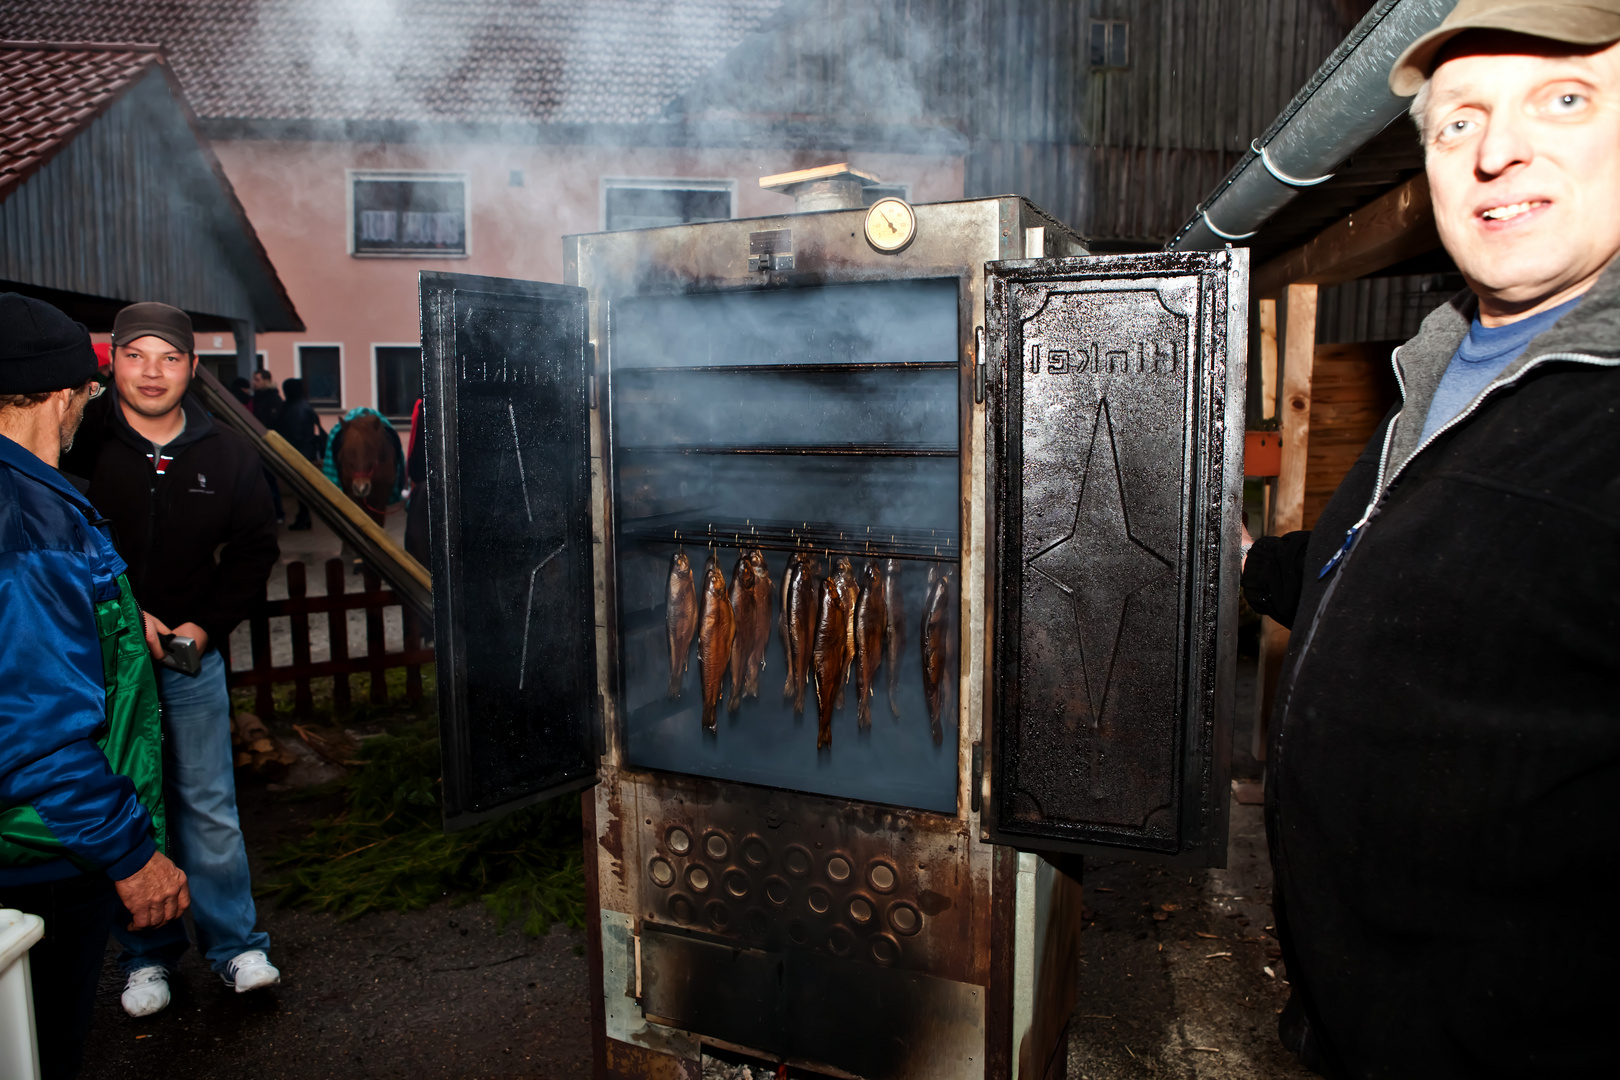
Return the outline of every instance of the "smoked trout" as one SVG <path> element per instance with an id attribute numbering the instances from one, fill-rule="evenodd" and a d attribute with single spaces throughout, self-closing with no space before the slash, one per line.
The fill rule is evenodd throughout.
<path id="1" fill-rule="evenodd" d="M 716 731 L 716 713 L 723 682 L 732 652 L 735 620 L 722 570 L 715 554 L 711 552 L 705 566 L 703 598 L 699 621 L 698 646 L 703 703 L 702 722 L 705 729 L 711 732 Z"/>
<path id="2" fill-rule="evenodd" d="M 934 566 L 930 568 L 921 629 L 921 655 L 925 697 L 934 743 L 939 746 L 943 739 L 941 716 L 948 689 L 948 660 L 951 647 L 949 622 L 952 566 Z"/>
<path id="3" fill-rule="evenodd" d="M 748 552 L 754 583 L 753 598 L 755 625 L 744 670 L 745 678 L 744 690 L 745 696 L 758 699 L 759 693 L 759 671 L 765 667 L 765 656 L 770 638 L 773 584 L 763 550 L 756 548 Z"/>
<path id="4" fill-rule="evenodd" d="M 898 718 L 900 714 L 897 701 L 901 661 L 905 642 L 905 615 L 900 582 L 901 560 L 890 558 L 885 561 L 882 574 L 885 616 L 883 637 L 884 657 L 887 667 L 887 683 L 889 703 L 894 717 Z"/>
<path id="5" fill-rule="evenodd" d="M 835 564 L 835 569 L 829 580 L 835 582 L 844 618 L 845 643 L 843 665 L 838 685 L 835 707 L 842 708 L 844 703 L 844 687 L 848 683 L 853 667 L 855 648 L 855 612 L 860 592 L 850 560 L 846 557 L 840 557 Z"/>
<path id="6" fill-rule="evenodd" d="M 755 614 L 755 580 L 754 569 L 746 551 L 740 551 L 734 569 L 730 592 L 730 599 L 734 623 L 734 631 L 730 662 L 730 696 L 727 704 L 728 712 L 735 713 L 739 711 L 747 680 L 746 663 L 753 650 L 753 638 L 757 625 Z"/>
<path id="7" fill-rule="evenodd" d="M 856 684 L 858 726 L 863 729 L 871 727 L 871 702 L 877 670 L 884 657 L 884 635 L 886 620 L 884 585 L 881 572 L 876 562 L 868 561 L 863 569 L 854 622 L 854 664 Z"/>
<path id="8" fill-rule="evenodd" d="M 803 715 L 806 688 L 811 674 L 814 627 L 817 611 L 819 565 L 813 555 L 803 552 L 792 555 L 783 579 L 780 625 L 787 675 L 784 687 L 784 699 L 793 699 L 795 715 Z"/>
<path id="9" fill-rule="evenodd" d="M 830 748 L 832 713 L 842 695 L 843 678 L 847 665 L 849 619 L 844 606 L 843 592 L 834 576 L 823 580 L 820 585 L 812 651 L 812 673 L 818 710 L 818 749 Z"/>
<path id="10" fill-rule="evenodd" d="M 666 593 L 666 626 L 670 655 L 670 673 L 669 698 L 680 697 L 688 664 L 690 648 L 698 623 L 698 604 L 695 583 L 689 560 L 684 550 L 678 550 L 672 558 Z"/>

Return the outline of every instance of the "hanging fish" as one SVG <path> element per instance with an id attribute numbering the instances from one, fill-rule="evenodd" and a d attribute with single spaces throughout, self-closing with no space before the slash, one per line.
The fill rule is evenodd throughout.
<path id="1" fill-rule="evenodd" d="M 814 628 L 817 611 L 819 563 L 811 553 L 797 553 L 791 558 L 783 579 L 780 624 L 787 674 L 784 690 L 784 699 L 793 699 L 795 715 L 803 715 L 806 689 L 811 673 Z"/>
<path id="2" fill-rule="evenodd" d="M 698 605 L 695 583 L 689 560 L 684 550 L 678 550 L 672 558 L 666 592 L 666 626 L 670 656 L 670 674 L 669 697 L 678 698 L 682 691 L 692 640 L 698 626 Z"/>
<path id="3" fill-rule="evenodd" d="M 897 701 L 901 662 L 905 641 L 905 615 L 900 582 L 901 560 L 890 558 L 885 560 L 883 571 L 884 617 L 883 645 L 887 672 L 888 696 L 892 714 L 898 719 L 900 712 Z"/>
<path id="4" fill-rule="evenodd" d="M 921 653 L 925 698 L 934 742 L 938 746 L 943 740 L 941 716 L 948 689 L 948 661 L 951 648 L 949 627 L 951 580 L 953 568 L 949 566 L 930 567 L 928 586 L 925 597 L 921 636 Z"/>
<path id="5" fill-rule="evenodd" d="M 845 642 L 843 667 L 839 681 L 835 706 L 842 709 L 844 702 L 844 687 L 849 682 L 852 671 L 855 648 L 855 612 L 860 592 L 850 560 L 846 557 L 840 557 L 836 562 L 834 574 L 828 579 L 836 584 L 844 617 Z"/>
<path id="6" fill-rule="evenodd" d="M 756 548 L 749 551 L 748 555 L 753 574 L 754 588 L 753 610 L 755 623 L 748 656 L 744 668 L 745 679 L 744 688 L 745 696 L 758 699 L 759 693 L 759 671 L 765 667 L 765 657 L 770 638 L 773 584 L 763 550 Z"/>
<path id="7" fill-rule="evenodd" d="M 734 568 L 730 591 L 730 599 L 734 622 L 734 633 L 730 661 L 730 694 L 727 704 L 728 713 L 736 713 L 740 708 L 747 681 L 746 663 L 753 650 L 753 636 L 758 625 L 754 612 L 756 600 L 754 570 L 746 551 L 740 551 Z"/>
<path id="8" fill-rule="evenodd" d="M 703 702 L 702 722 L 705 729 L 711 732 L 716 731 L 716 713 L 723 683 L 733 648 L 734 616 L 722 570 L 715 554 L 711 552 L 705 566 L 703 600 L 699 622 L 698 645 Z"/>
<path id="9" fill-rule="evenodd" d="M 868 561 L 863 569 L 855 613 L 854 664 L 856 684 L 858 726 L 864 729 L 871 727 L 871 700 L 878 668 L 884 657 L 885 601 L 882 574 L 876 562 Z"/>
<path id="10" fill-rule="evenodd" d="M 835 578 L 826 578 L 820 585 L 812 654 L 812 673 L 818 710 L 818 749 L 830 748 L 832 714 L 842 696 L 843 678 L 847 663 L 849 621 L 844 605 L 843 592 Z"/>

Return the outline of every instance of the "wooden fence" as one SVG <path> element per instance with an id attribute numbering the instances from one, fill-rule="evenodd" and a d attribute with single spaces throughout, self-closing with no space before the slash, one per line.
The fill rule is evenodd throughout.
<path id="1" fill-rule="evenodd" d="M 294 711 L 305 718 L 313 712 L 312 678 L 333 678 L 333 710 L 338 714 L 352 707 L 349 675 L 370 673 L 370 702 L 387 703 L 386 670 L 405 667 L 405 697 L 413 703 L 422 697 L 421 664 L 434 662 L 434 649 L 423 646 L 416 614 L 367 567 L 363 572 L 363 592 L 345 593 L 347 567 L 344 560 L 335 557 L 324 564 L 327 596 L 307 596 L 306 569 L 301 561 L 287 565 L 287 600 L 266 599 L 249 617 L 252 665 L 248 670 L 230 672 L 228 680 L 230 687 L 255 686 L 257 714 L 267 718 L 273 711 L 272 685 L 291 682 L 295 686 Z M 273 666 L 271 658 L 271 618 L 289 617 L 292 659 L 291 665 Z M 365 611 L 367 650 L 365 657 L 349 657 L 348 611 Z M 384 608 L 401 607 L 403 625 L 403 652 L 385 651 Z M 310 661 L 311 625 L 324 614 L 332 658 L 321 662 Z"/>

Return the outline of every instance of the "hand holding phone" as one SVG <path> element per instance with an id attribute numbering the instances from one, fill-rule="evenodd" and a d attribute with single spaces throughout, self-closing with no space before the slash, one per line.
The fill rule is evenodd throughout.
<path id="1" fill-rule="evenodd" d="M 159 639 L 165 651 L 159 662 L 163 665 L 187 675 L 196 676 L 200 671 L 200 654 L 195 639 L 177 634 L 160 634 Z"/>

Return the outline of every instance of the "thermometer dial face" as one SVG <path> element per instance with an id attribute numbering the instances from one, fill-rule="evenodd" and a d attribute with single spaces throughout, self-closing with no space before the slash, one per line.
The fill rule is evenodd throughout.
<path id="1" fill-rule="evenodd" d="M 877 250 L 885 252 L 896 252 L 907 246 L 914 237 L 916 229 L 915 213 L 908 204 L 898 198 L 888 197 L 877 201 L 869 210 L 865 220 L 865 233 L 867 241 Z"/>

